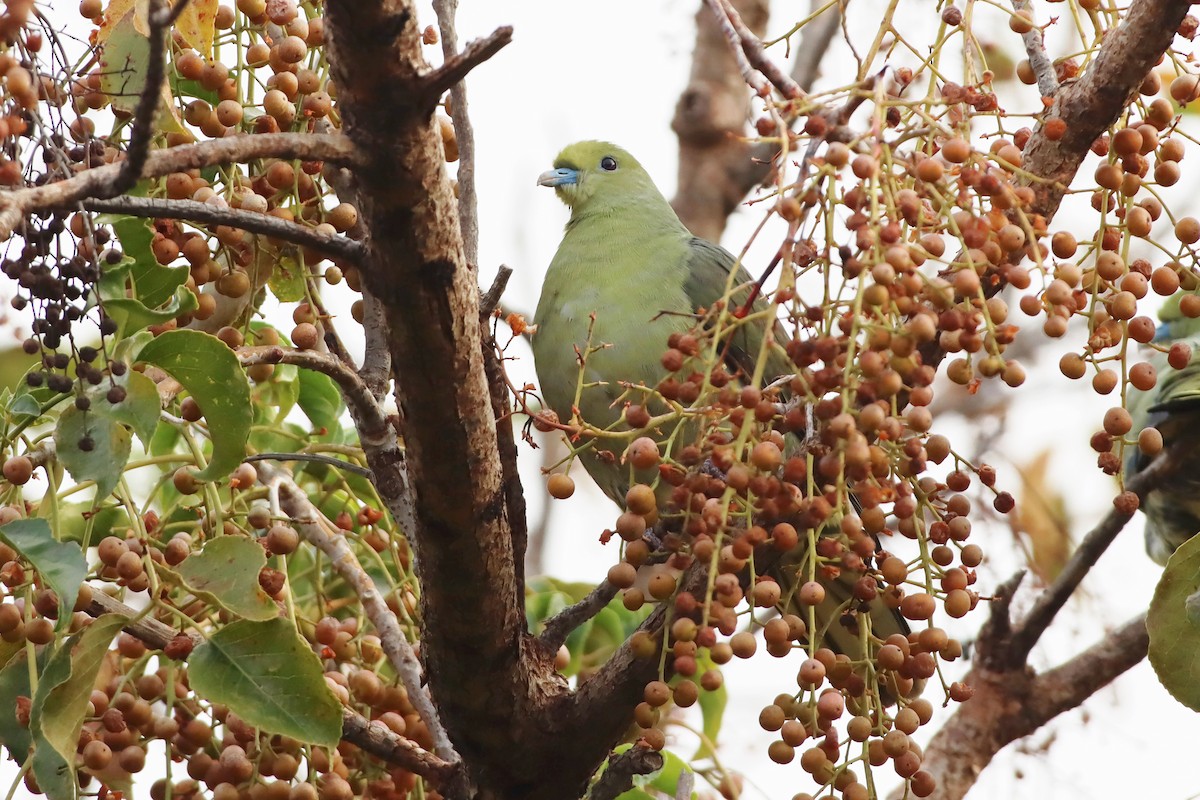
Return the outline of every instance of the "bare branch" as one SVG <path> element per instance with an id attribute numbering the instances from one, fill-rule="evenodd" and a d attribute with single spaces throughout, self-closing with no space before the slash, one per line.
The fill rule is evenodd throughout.
<path id="1" fill-rule="evenodd" d="M 1059 85 L 1053 64 L 1045 49 L 1043 30 L 1034 25 L 1031 29 L 1022 34 L 1022 39 L 1030 65 L 1036 77 L 1040 93 L 1044 97 L 1053 97 L 1057 90 Z M 1028 12 L 1032 17 L 1033 9 L 1030 0 L 1012 0 L 1012 5 L 1017 12 Z"/>
<path id="2" fill-rule="evenodd" d="M 82 202 L 85 209 L 105 213 L 115 213 L 141 217 L 176 219 L 206 224 L 234 227 L 253 233 L 269 236 L 323 252 L 350 263 L 358 263 L 363 256 L 363 247 L 359 242 L 340 236 L 326 236 L 311 228 L 273 216 L 194 201 L 123 196 L 110 199 L 89 199 Z"/>
<path id="3" fill-rule="evenodd" d="M 975 690 L 973 697 L 961 705 L 925 748 L 921 767 L 937 779 L 937 800 L 958 800 L 966 795 L 988 763 L 1004 746 L 1035 731 L 1061 713 L 1076 707 L 1101 688 L 1140 662 L 1147 652 L 1148 639 L 1144 615 L 1133 619 L 1089 649 L 1043 675 L 1036 676 L 1027 668 L 996 671 L 977 663 L 963 680 Z M 900 800 L 904 786 L 891 796 Z"/>
<path id="4" fill-rule="evenodd" d="M 331 378 L 338 386 L 348 405 L 355 408 L 368 427 L 367 438 L 382 435 L 382 430 L 387 428 L 387 421 L 382 409 L 366 384 L 353 370 L 331 355 L 309 350 L 297 350 L 276 345 L 237 348 L 236 353 L 242 365 L 286 363 L 322 373 Z"/>
<path id="5" fill-rule="evenodd" d="M 597 780 L 588 795 L 588 800 L 614 800 L 619 795 L 633 788 L 634 776 L 646 775 L 661 769 L 664 764 L 664 758 L 661 753 L 636 743 L 633 747 L 618 755 L 612 755 L 603 773 Z"/>
<path id="6" fill-rule="evenodd" d="M 446 58 L 442 66 L 425 76 L 425 90 L 435 104 L 443 93 L 460 83 L 470 71 L 492 57 L 512 40 L 513 28 L 509 26 L 501 26 L 486 37 L 468 43 L 462 52 Z"/>
<path id="7" fill-rule="evenodd" d="M 571 632 L 588 620 L 595 617 L 617 595 L 618 588 L 605 579 L 600 583 L 584 598 L 577 603 L 564 609 L 547 621 L 539 639 L 548 648 L 556 650 L 563 644 Z"/>
<path id="8" fill-rule="evenodd" d="M 1036 194 L 1032 210 L 1050 219 L 1056 212 L 1066 191 L 1096 138 L 1116 120 L 1130 98 L 1170 45 L 1190 6 L 1186 0 L 1133 0 L 1119 27 L 1106 33 L 1097 55 L 1080 78 L 1058 88 L 1053 106 L 1024 149 L 1024 170 L 1039 179 L 1028 183 Z M 1059 117 L 1066 123 L 1064 135 L 1057 139 L 1046 137 L 1045 122 Z"/>
<path id="9" fill-rule="evenodd" d="M 805 91 L 770 58 L 766 55 L 762 42 L 743 22 L 739 13 L 728 0 L 707 0 L 716 13 L 718 5 L 737 37 L 730 43 L 735 47 L 739 47 L 752 67 L 756 69 L 785 99 L 792 100 L 805 96 Z M 760 94 L 765 95 L 762 88 L 747 79 L 748 83 Z"/>
<path id="10" fill-rule="evenodd" d="M 480 303 L 480 316 L 489 316 L 498 305 L 513 271 L 510 267 L 502 265 L 499 269 L 491 287 L 482 295 Z"/>
<path id="11" fill-rule="evenodd" d="M 422 749 L 411 740 L 400 736 L 380 724 L 371 721 L 345 706 L 342 710 L 343 720 L 342 739 L 385 761 L 440 783 L 452 780 L 458 772 L 458 767 Z M 105 614 L 117 614 L 130 618 L 123 630 L 154 649 L 162 650 L 180 635 L 188 636 L 196 647 L 202 641 L 197 634 L 181 634 L 170 626 L 151 617 L 141 616 L 137 610 L 120 602 L 99 590 L 94 590 L 86 613 L 93 617 L 99 617 Z"/>
<path id="12" fill-rule="evenodd" d="M 333 533 L 334 527 L 311 502 L 306 493 L 295 484 L 286 472 L 272 465 L 264 464 L 260 470 L 260 482 L 277 485 L 282 509 L 294 522 L 297 530 L 303 538 L 327 556 L 332 566 L 356 594 L 368 618 L 378 633 L 384 653 L 404 685 L 411 703 L 427 727 L 434 742 L 434 751 L 440 758 L 452 763 L 460 761 L 423 684 L 422 668 L 398 621 L 371 578 L 363 568 L 344 537 Z"/>
<path id="13" fill-rule="evenodd" d="M 450 89 L 450 108 L 459 155 L 457 174 L 458 190 L 457 196 L 460 227 L 463 239 L 464 251 L 468 263 L 478 266 L 478 238 L 479 234 L 476 187 L 475 182 L 475 151 L 473 127 L 469 118 L 465 80 L 459 80 Z M 449 63 L 459 56 L 457 33 L 454 23 L 459 0 L 435 0 L 433 6 L 438 22 L 444 62 Z"/>
<path id="14" fill-rule="evenodd" d="M 364 316 L 363 323 L 365 342 L 363 363 L 360 372 L 361 377 L 376 398 L 381 400 L 387 392 L 391 376 L 390 363 L 390 353 L 388 347 L 388 329 L 383 307 L 366 286 L 362 292 Z"/>
<path id="15" fill-rule="evenodd" d="M 294 158 L 310 161 L 326 161 L 346 165 L 356 165 L 360 162 L 359 153 L 344 136 L 301 133 L 276 133 L 272 134 L 243 134 L 150 152 L 141 171 L 141 178 L 160 177 L 169 173 L 265 158 Z M 62 181 L 0 193 L 0 241 L 7 239 L 29 212 L 71 206 L 90 198 L 101 199 L 117 196 L 114 186 L 122 167 L 121 162 L 89 169 Z"/>
<path id="16" fill-rule="evenodd" d="M 149 48 L 144 77 L 145 83 L 140 93 L 131 122 L 129 142 L 117 176 L 112 185 L 112 194 L 122 194 L 132 188 L 141 177 L 150 148 L 155 114 L 162 103 L 162 87 L 165 77 L 165 59 L 166 39 L 174 19 L 173 13 L 180 13 L 187 4 L 188 0 L 178 0 L 178 12 L 165 5 L 165 0 L 150 0 L 148 43 Z"/>
<path id="17" fill-rule="evenodd" d="M 1032 608 L 1022 620 L 1011 641 L 1003 650 L 1007 659 L 1013 664 L 1023 663 L 1035 644 L 1099 558 L 1133 516 L 1114 507 L 1105 516 L 1085 537 L 1073 553 L 1052 585 L 1039 595 Z M 1126 483 L 1126 489 L 1142 498 L 1167 476 L 1179 468 L 1179 460 L 1171 448 Z"/>

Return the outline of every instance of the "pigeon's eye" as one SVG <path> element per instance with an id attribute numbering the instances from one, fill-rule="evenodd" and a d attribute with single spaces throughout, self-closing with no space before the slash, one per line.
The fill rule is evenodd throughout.
<path id="1" fill-rule="evenodd" d="M 601 159 L 600 164 L 601 169 L 607 172 L 612 172 L 617 170 L 617 160 L 611 156 L 606 156 Z"/>

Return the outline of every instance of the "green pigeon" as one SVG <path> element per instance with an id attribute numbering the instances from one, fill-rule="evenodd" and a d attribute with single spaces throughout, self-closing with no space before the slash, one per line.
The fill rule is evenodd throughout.
<path id="1" fill-rule="evenodd" d="M 1167 448 L 1186 442 L 1190 446 L 1177 452 L 1184 463 L 1149 493 L 1141 506 L 1146 518 L 1144 532 L 1147 553 L 1158 563 L 1165 565 L 1173 552 L 1184 542 L 1200 532 L 1200 377 L 1200 320 L 1182 314 L 1179 300 L 1188 293 L 1180 293 L 1170 297 L 1160 312 L 1161 323 L 1154 342 L 1166 346 L 1179 342 L 1189 345 L 1193 354 L 1189 362 L 1179 370 L 1169 366 L 1166 353 L 1156 352 L 1150 359 L 1157 372 L 1157 383 L 1147 391 L 1131 389 L 1128 398 L 1128 408 L 1133 420 L 1133 434 L 1150 425 L 1158 429 Z M 1127 447 L 1125 460 L 1126 476 L 1133 477 L 1153 460 L 1135 446 Z"/>
<path id="2" fill-rule="evenodd" d="M 671 334 L 685 334 L 696 327 L 699 312 L 728 296 L 730 307 L 744 305 L 753 287 L 750 275 L 726 249 L 690 234 L 637 159 L 620 147 L 601 141 L 585 141 L 566 146 L 537 184 L 553 188 L 571 212 L 562 240 L 548 269 L 536 313 L 537 330 L 531 339 L 543 401 L 566 423 L 576 407 L 582 420 L 601 429 L 616 426 L 627 403 L 640 403 L 645 397 L 627 389 L 631 385 L 658 386 L 668 373 L 661 360 Z M 850 616 L 842 616 L 851 603 L 851 576 L 827 583 L 825 601 L 816 608 L 818 629 L 825 627 L 825 645 L 856 660 L 864 657 L 862 642 Z M 638 473 L 618 458 L 626 443 L 620 442 L 614 459 L 600 443 L 581 452 L 580 459 L 591 477 L 612 500 L 622 507 L 632 479 L 649 483 L 658 472 Z M 762 324 L 744 324 L 721 346 L 727 366 L 732 374 L 752 375 L 766 334 Z M 870 606 L 871 633 L 879 639 L 909 630 L 903 618 L 877 598 Z M 795 371 L 781 346 L 769 347 L 763 382 Z M 783 560 L 773 572 L 788 598 L 803 551 Z M 788 337 L 777 323 L 772 336 L 781 345 Z M 660 509 L 671 487 L 659 486 Z M 753 312 L 767 309 L 761 301 L 754 304 Z M 800 443 L 793 438 L 788 449 L 796 450 Z"/>

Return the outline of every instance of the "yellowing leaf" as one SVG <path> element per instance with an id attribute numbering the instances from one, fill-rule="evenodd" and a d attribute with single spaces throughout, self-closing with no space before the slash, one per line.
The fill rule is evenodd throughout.
<path id="1" fill-rule="evenodd" d="M 134 13 L 136 5 L 146 6 L 145 1 L 139 3 L 139 0 L 111 0 L 104 13 L 97 36 L 97 43 L 103 45 L 107 42 L 116 27 L 128 16 Z M 143 36 L 148 35 L 149 29 L 146 16 L 144 11 L 139 21 L 130 20 L 135 26 L 135 30 L 139 31 Z"/>
<path id="2" fill-rule="evenodd" d="M 202 54 L 209 55 L 212 48 L 215 32 L 215 19 L 219 0 L 192 0 L 175 21 L 175 28 L 186 43 Z M 173 0 L 173 6 L 186 0 Z"/>
<path id="3" fill-rule="evenodd" d="M 1014 532 L 1027 536 L 1031 550 L 1027 557 L 1031 569 L 1044 581 L 1050 582 L 1058 575 L 1073 549 L 1065 503 L 1061 495 L 1055 490 L 1049 477 L 1051 452 L 1045 449 L 1029 462 L 1017 467 L 1023 484 L 1016 508 L 1016 513 L 1012 521 Z"/>
<path id="4" fill-rule="evenodd" d="M 103 50 L 99 61 L 101 89 L 111 98 L 112 106 L 118 110 L 129 112 L 133 111 L 146 84 L 146 75 L 150 52 L 148 35 L 138 29 L 136 11 L 131 11 L 112 22 L 106 17 L 99 40 Z"/>

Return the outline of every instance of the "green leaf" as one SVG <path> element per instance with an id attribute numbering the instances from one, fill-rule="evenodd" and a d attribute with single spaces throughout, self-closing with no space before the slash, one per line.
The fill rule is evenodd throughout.
<path id="1" fill-rule="evenodd" d="M 301 301 L 305 296 L 307 271 L 299 258 L 299 249 L 293 246 L 286 246 L 278 249 L 260 244 L 260 252 L 272 254 L 273 267 L 268 280 L 268 286 L 271 292 L 279 301 L 284 303 Z"/>
<path id="2" fill-rule="evenodd" d="M 1193 537 L 1182 544 L 1171 556 L 1157 586 L 1147 614 L 1146 625 L 1149 636 L 1149 660 L 1163 686 L 1180 702 L 1195 710 L 1200 710 L 1200 622 L 1191 611 L 1192 599 L 1200 588 L 1200 537 Z"/>
<path id="3" fill-rule="evenodd" d="M 159 366 L 179 381 L 200 406 L 207 420 L 213 447 L 209 465 L 197 475 L 202 480 L 212 480 L 226 475 L 240 464 L 244 456 L 252 419 L 249 383 L 236 357 L 228 347 L 215 337 L 199 331 L 175 330 L 164 332 L 142 348 L 138 355 L 139 360 Z"/>
<path id="4" fill-rule="evenodd" d="M 131 434 L 127 428 L 99 414 L 81 411 L 73 405 L 67 407 L 59 418 L 54 435 L 57 457 L 77 483 L 92 479 L 97 485 L 96 500 L 101 499 L 109 494 L 117 484 L 131 451 Z M 86 437 L 91 439 L 91 450 L 80 449 L 80 441 Z"/>
<path id="5" fill-rule="evenodd" d="M 37 418 L 41 413 L 41 406 L 35 398 L 29 394 L 25 393 L 18 393 L 12 398 L 7 407 L 8 414 L 12 417 L 18 417 Z"/>
<path id="6" fill-rule="evenodd" d="M 129 426 L 145 446 L 151 442 L 159 421 L 160 401 L 156 386 L 151 379 L 136 371 L 128 370 L 125 374 L 112 378 L 112 382 L 126 390 L 126 399 L 114 405 L 108 401 L 106 395 L 111 385 L 107 380 L 99 386 L 90 388 L 87 393 L 92 402 L 90 411 L 113 421 Z"/>
<path id="7" fill-rule="evenodd" d="M 69 623 L 72 609 L 87 573 L 87 563 L 81 548 L 77 543 L 56 540 L 47 521 L 43 519 L 17 519 L 0 527 L 0 537 L 28 560 L 59 598 L 59 627 Z"/>
<path id="8" fill-rule="evenodd" d="M 33 743 L 33 739 L 27 726 L 19 723 L 16 716 L 18 697 L 30 698 L 32 694 L 30 683 L 30 669 L 23 649 L 0 671 L 0 744 L 7 748 L 10 756 L 19 766 L 23 764 Z M 43 656 L 50 650 L 44 649 Z"/>
<path id="9" fill-rule="evenodd" d="M 195 649 L 189 658 L 189 679 L 193 689 L 210 702 L 223 704 L 252 726 L 319 746 L 335 747 L 341 737 L 342 706 L 326 685 L 320 660 L 287 620 L 277 618 L 266 622 L 240 621 L 227 625 Z"/>
<path id="10" fill-rule="evenodd" d="M 298 373 L 301 371 L 295 365 L 279 364 L 275 367 L 269 380 L 253 385 L 252 394 L 255 409 L 264 415 L 267 426 L 275 427 L 282 422 L 295 406 L 299 396 L 300 389 Z"/>
<path id="11" fill-rule="evenodd" d="M 105 505 L 96 509 L 90 501 L 83 503 L 62 503 L 59 507 L 54 530 L 61 542 L 76 542 L 82 545 L 89 520 L 87 515 L 91 514 L 91 543 L 95 544 L 112 533 L 113 528 L 119 524 L 128 527 L 130 523 L 126 509 L 120 505 Z"/>
<path id="12" fill-rule="evenodd" d="M 75 800 L 78 796 L 78 788 L 73 763 L 66 760 L 41 736 L 35 736 L 31 766 L 38 785 L 48 800 Z"/>
<path id="13" fill-rule="evenodd" d="M 129 620 L 123 616 L 115 614 L 105 614 L 94 621 L 80 633 L 71 637 L 51 657 L 39 681 L 31 709 L 30 728 L 35 735 L 40 735 L 64 759 L 73 762 L 79 735 L 93 688 L 107 652 L 114 637 Z"/>
<path id="14" fill-rule="evenodd" d="M 691 772 L 691 767 L 680 757 L 669 751 L 663 749 L 664 767 L 659 771 L 643 778 L 649 778 L 648 782 L 641 784 L 651 786 L 673 798 L 677 795 L 681 775 L 686 771 Z M 690 796 L 695 797 L 697 793 L 693 791 Z"/>
<path id="15" fill-rule="evenodd" d="M 37 387 L 30 387 L 23 377 L 15 392 L 9 407 L 9 414 L 29 418 L 35 418 L 43 414 L 43 410 L 56 398 L 66 398 L 44 385 Z M 41 369 L 39 364 L 29 370 Z"/>
<path id="16" fill-rule="evenodd" d="M 342 397 L 335 383 L 328 375 L 305 369 L 299 372 L 299 391 L 298 404 L 315 428 L 322 428 L 335 431 L 339 424 L 339 417 L 343 408 Z"/>
<path id="17" fill-rule="evenodd" d="M 266 556 L 262 546 L 250 539 L 237 536 L 223 536 L 208 541 L 201 551 L 182 561 L 176 569 L 176 573 L 189 590 L 200 599 L 217 605 L 243 618 L 259 621 L 273 619 L 278 613 L 275 604 L 260 587 L 258 580 L 259 572 L 266 564 Z"/>
<path id="18" fill-rule="evenodd" d="M 104 298 L 104 310 L 118 324 L 119 336 L 123 337 L 152 325 L 165 323 L 181 315 L 194 310 L 198 307 L 198 299 L 188 288 L 181 287 L 176 289 L 170 303 L 160 308 L 150 308 L 139 299 L 124 297 Z"/>
<path id="19" fill-rule="evenodd" d="M 160 307 L 174 296 L 177 289 L 186 283 L 189 273 L 188 266 L 171 267 L 160 265 L 151 250 L 153 231 L 148 220 L 122 215 L 111 215 L 113 228 L 119 239 L 126 258 L 123 264 L 127 267 L 126 272 L 132 283 L 133 296 L 142 302 L 146 308 L 152 309 Z"/>

